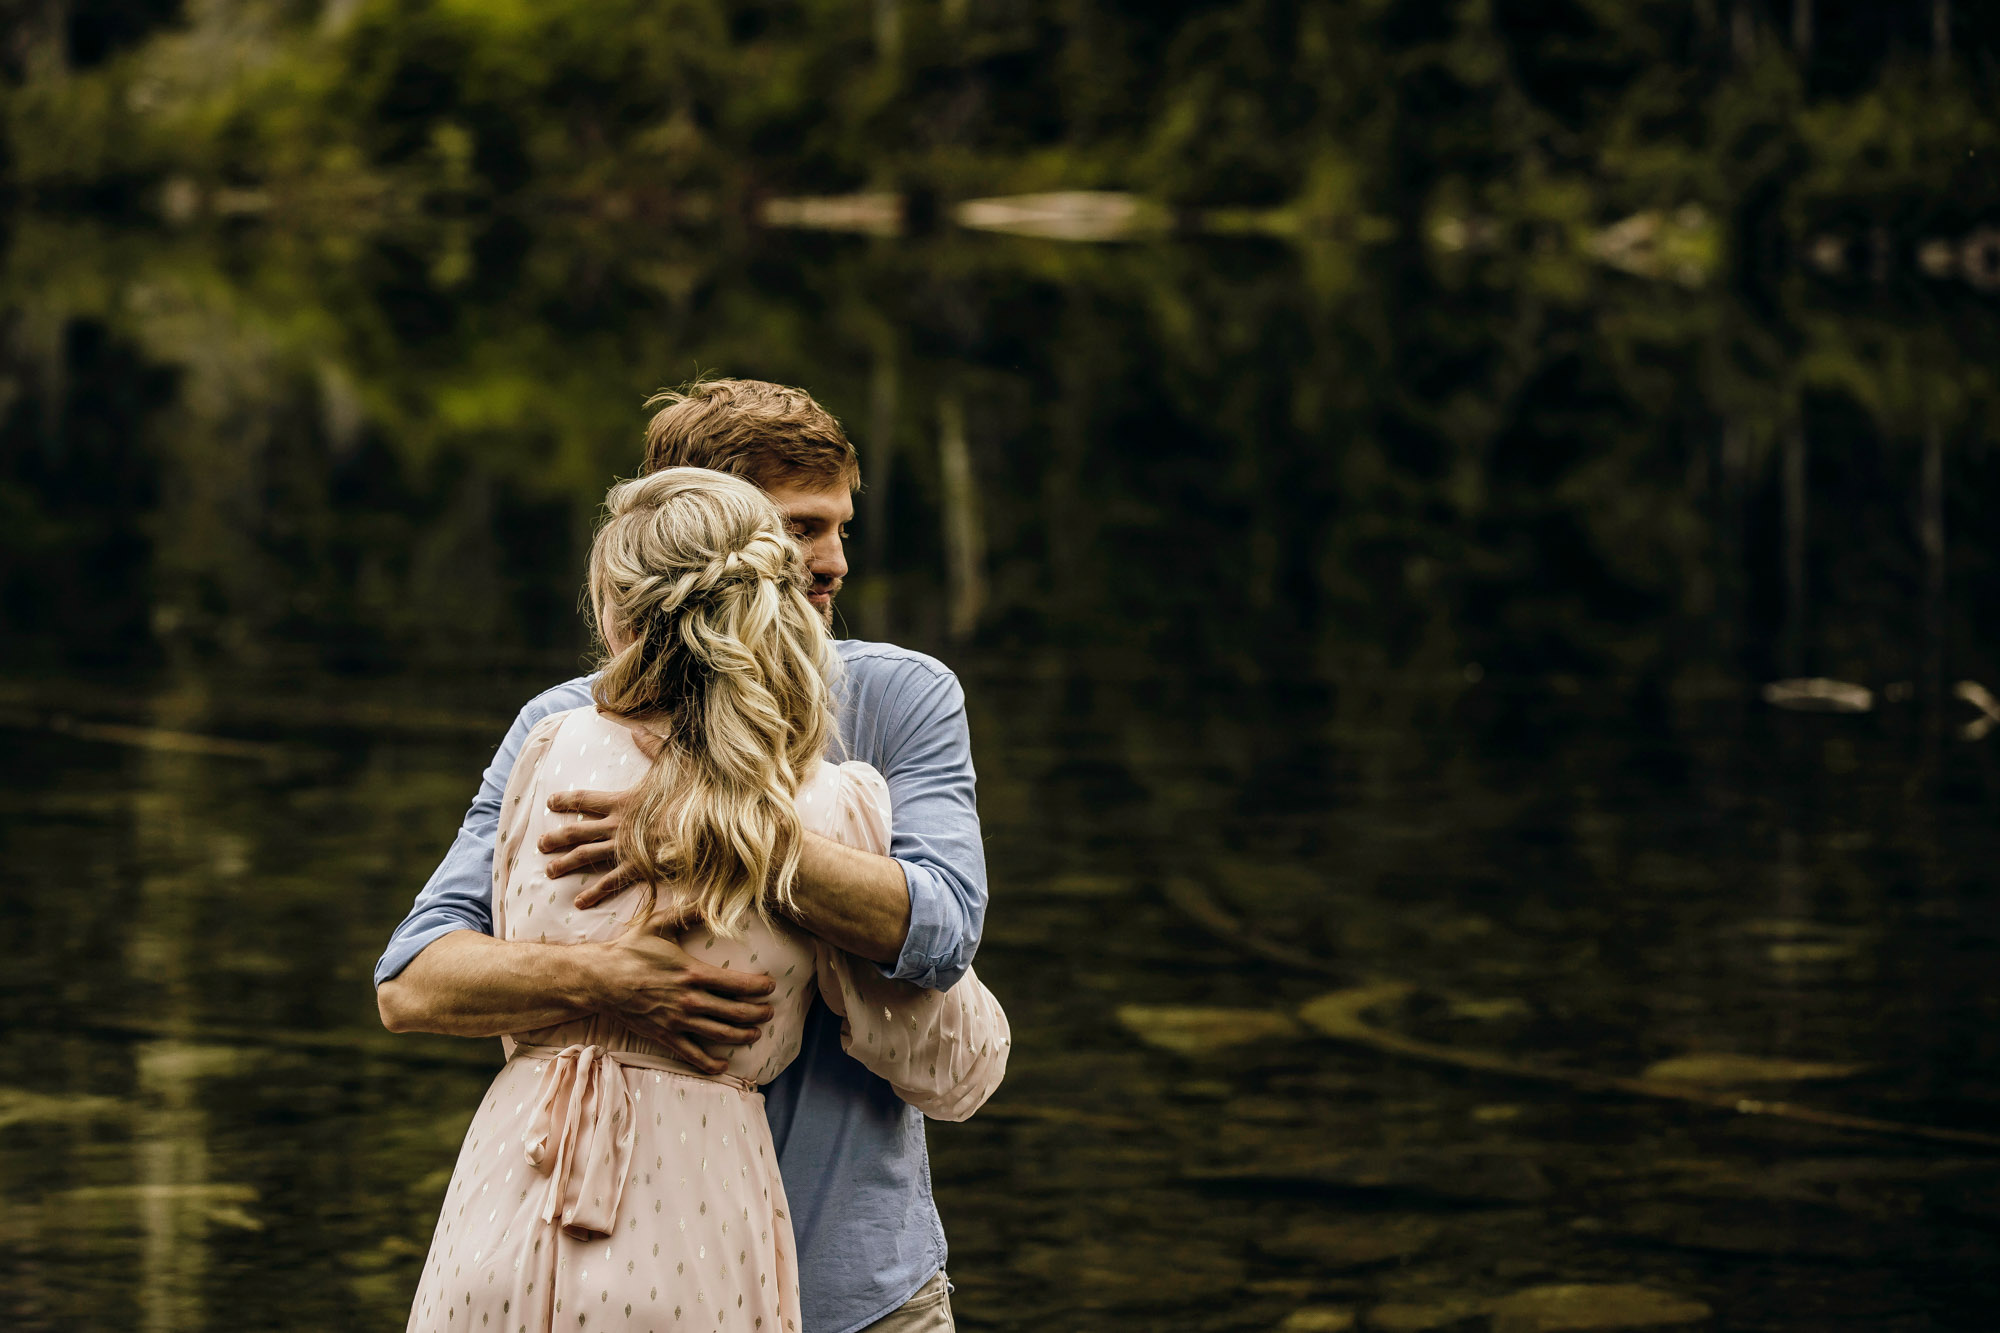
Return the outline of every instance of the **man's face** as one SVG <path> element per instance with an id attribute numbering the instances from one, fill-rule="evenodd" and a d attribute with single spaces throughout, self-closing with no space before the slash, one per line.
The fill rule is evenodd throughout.
<path id="1" fill-rule="evenodd" d="M 823 487 L 797 483 L 783 483 L 766 491 L 779 508 L 791 533 L 803 548 L 812 583 L 807 597 L 831 626 L 833 601 L 849 569 L 843 552 L 847 526 L 852 521 L 854 512 L 851 491 L 839 482 Z"/>

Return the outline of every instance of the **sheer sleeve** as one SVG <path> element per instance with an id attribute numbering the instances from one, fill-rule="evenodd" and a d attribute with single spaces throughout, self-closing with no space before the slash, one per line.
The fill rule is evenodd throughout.
<path id="1" fill-rule="evenodd" d="M 1012 1036 L 1001 1004 L 971 971 L 948 991 L 936 991 L 884 977 L 877 966 L 817 941 L 817 982 L 824 1001 L 842 1020 L 842 1048 L 891 1085 L 900 1098 L 934 1119 L 965 1120 L 987 1101 L 1003 1079 Z M 831 781 L 818 783 L 800 812 L 808 828 L 858 849 L 886 855 L 889 847 L 890 810 L 887 786 L 879 772 L 864 763 L 840 764 Z"/>

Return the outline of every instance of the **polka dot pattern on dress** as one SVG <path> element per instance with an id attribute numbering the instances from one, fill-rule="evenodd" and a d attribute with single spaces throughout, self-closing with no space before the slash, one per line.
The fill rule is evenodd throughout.
<path id="1" fill-rule="evenodd" d="M 557 1150 L 531 1164 L 525 1144 L 547 1058 L 516 1057 L 501 1069 L 467 1132 L 411 1308 L 410 1330 L 630 1330 L 799 1328 L 795 1251 L 758 1086 L 776 1076 L 796 1057 L 807 1014 L 817 994 L 846 1018 L 845 1044 L 927 1114 L 970 1112 L 996 1085 L 1008 1042 L 1004 1014 L 973 977 L 940 996 L 894 982 L 792 929 L 754 921 L 734 940 L 702 934 L 684 942 L 696 956 L 719 967 L 729 959 L 778 979 L 773 1018 L 754 1045 L 733 1050 L 724 1082 L 665 1067 L 619 1063 L 619 1056 L 665 1064 L 665 1052 L 601 1017 L 514 1036 L 514 1044 L 540 1049 L 594 1046 L 612 1053 L 599 1073 L 609 1097 L 602 1115 L 578 1115 L 572 1137 L 547 1146 L 616 1173 L 591 1180 L 618 1185 L 615 1233 L 579 1238 L 560 1226 L 563 1208 L 592 1198 L 554 1194 Z M 538 723 L 524 744 L 503 802 L 496 861 L 495 930 L 505 938 L 571 943 L 612 939 L 628 925 L 639 895 L 624 893 L 587 910 L 573 907 L 586 875 L 549 879 L 535 842 L 572 818 L 546 810 L 551 795 L 580 786 L 617 789 L 634 782 L 649 764 L 624 727 L 581 708 Z M 812 830 L 878 853 L 887 849 L 887 789 L 871 768 L 826 765 L 800 796 L 801 817 Z"/>

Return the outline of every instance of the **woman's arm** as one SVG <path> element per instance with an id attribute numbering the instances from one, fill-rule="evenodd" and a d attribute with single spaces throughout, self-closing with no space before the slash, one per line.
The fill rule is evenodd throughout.
<path id="1" fill-rule="evenodd" d="M 949 991 L 935 991 L 883 977 L 877 968 L 820 943 L 817 978 L 823 1000 L 842 1020 L 842 1049 L 891 1085 L 899 1097 L 933 1119 L 964 1121 L 985 1104 L 1003 1081 L 1011 1045 L 1011 1029 L 998 1001 L 970 968 Z"/>
<path id="2" fill-rule="evenodd" d="M 935 1119 L 964 1120 L 987 1101 L 1003 1079 L 1012 1037 L 1003 1008 L 970 970 L 949 990 L 937 991 L 883 976 L 880 969 L 816 938 L 816 977 L 823 1000 L 842 1020 L 842 1048 L 893 1087 L 899 1097 Z M 831 809 L 810 808 L 802 798 L 801 816 L 839 845 L 865 852 L 888 846 L 891 799 L 884 779 L 865 763 L 842 764 L 832 792 L 815 788 L 811 803 L 832 801 Z"/>

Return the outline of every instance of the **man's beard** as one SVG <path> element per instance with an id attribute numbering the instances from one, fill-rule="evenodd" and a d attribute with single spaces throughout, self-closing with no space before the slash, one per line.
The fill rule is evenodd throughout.
<path id="1" fill-rule="evenodd" d="M 831 580 L 824 584 L 815 581 L 809 592 L 814 595 L 825 595 L 825 603 L 814 606 L 830 632 L 834 625 L 834 611 L 835 601 L 843 584 L 842 580 Z"/>

